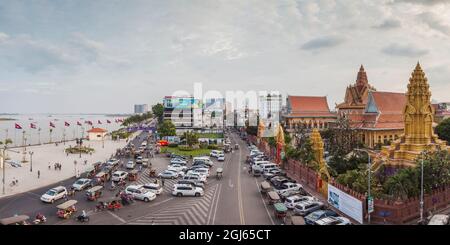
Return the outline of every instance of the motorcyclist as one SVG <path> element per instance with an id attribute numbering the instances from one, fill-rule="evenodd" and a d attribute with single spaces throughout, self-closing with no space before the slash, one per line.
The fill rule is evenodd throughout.
<path id="1" fill-rule="evenodd" d="M 46 218 L 42 213 L 38 213 L 35 218 L 37 220 L 40 222 L 45 222 Z"/>

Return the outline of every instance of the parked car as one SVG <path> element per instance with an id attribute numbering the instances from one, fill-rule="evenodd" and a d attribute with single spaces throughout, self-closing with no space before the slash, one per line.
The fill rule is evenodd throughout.
<path id="1" fill-rule="evenodd" d="M 209 173 L 209 168 L 196 168 L 187 172 L 189 173 L 187 174 L 192 173 L 196 173 L 201 175 L 205 175 L 208 178 L 210 174 Z"/>
<path id="2" fill-rule="evenodd" d="M 289 209 L 294 209 L 296 205 L 297 204 L 301 202 L 308 201 L 313 201 L 315 200 L 313 197 L 309 196 L 294 195 L 286 198 L 284 202 L 285 206 Z"/>
<path id="3" fill-rule="evenodd" d="M 185 184 L 175 184 L 174 187 L 172 194 L 172 195 L 181 197 L 182 196 L 198 196 L 196 197 L 202 196 L 204 195 L 204 191 L 203 188 L 197 187 L 191 185 Z"/>
<path id="4" fill-rule="evenodd" d="M 282 200 L 284 201 L 287 197 L 295 195 L 306 196 L 308 196 L 308 193 L 301 188 L 300 190 L 289 190 L 284 192 L 279 195 L 281 199 Z"/>
<path id="5" fill-rule="evenodd" d="M 187 166 L 185 166 L 178 164 L 172 164 L 168 166 L 168 169 L 171 170 L 175 170 L 177 172 L 183 171 L 187 170 Z"/>
<path id="6" fill-rule="evenodd" d="M 170 160 L 170 164 L 175 164 L 186 165 L 187 163 L 187 161 L 183 159 L 179 158 L 173 158 Z"/>
<path id="7" fill-rule="evenodd" d="M 222 152 L 222 154 L 220 154 L 217 156 L 217 160 L 220 161 L 225 161 L 225 156 Z"/>
<path id="8" fill-rule="evenodd" d="M 315 221 L 314 225 L 352 225 L 351 221 L 348 219 L 344 217 L 335 217 L 331 216 L 329 217 L 328 217 Z"/>
<path id="9" fill-rule="evenodd" d="M 179 176 L 178 172 L 168 170 L 165 170 L 157 175 L 159 176 L 157 177 L 170 179 L 175 179 L 179 177 Z"/>
<path id="10" fill-rule="evenodd" d="M 115 171 L 112 176 L 112 181 L 115 181 L 116 182 L 125 180 L 128 176 L 128 173 L 124 171 Z"/>
<path id="11" fill-rule="evenodd" d="M 449 215 L 441 214 L 435 214 L 437 215 L 433 215 L 428 223 L 428 225 L 448 225 L 449 223 Z"/>
<path id="12" fill-rule="evenodd" d="M 193 160 L 193 165 L 202 164 L 206 165 L 210 167 L 212 167 L 214 164 L 212 160 L 208 156 L 204 156 L 202 157 L 194 157 Z"/>
<path id="13" fill-rule="evenodd" d="M 210 152 L 210 156 L 212 157 L 216 157 L 217 159 L 218 155 L 223 154 L 224 154 L 224 152 L 220 150 L 213 150 Z"/>
<path id="14" fill-rule="evenodd" d="M 338 215 L 337 213 L 331 210 L 317 210 L 305 216 L 305 223 L 308 225 L 312 225 L 318 220 L 328 217 L 337 217 Z"/>
<path id="15" fill-rule="evenodd" d="M 204 183 L 203 183 L 200 181 L 194 180 L 196 179 L 190 179 L 192 178 L 185 179 L 186 177 L 187 176 L 183 177 L 183 179 L 178 181 L 177 184 L 189 184 L 194 186 L 199 187 L 204 189 L 205 187 Z"/>
<path id="16" fill-rule="evenodd" d="M 47 203 L 54 203 L 54 202 L 67 196 L 67 190 L 66 188 L 62 186 L 58 186 L 49 190 L 41 196 L 40 200 Z"/>
<path id="17" fill-rule="evenodd" d="M 281 194 L 287 191 L 294 190 L 300 190 L 302 187 L 302 185 L 297 183 L 287 182 L 285 184 L 284 182 L 281 186 L 275 187 L 275 191 L 279 194 Z"/>
<path id="18" fill-rule="evenodd" d="M 128 161 L 126 165 L 126 168 L 129 169 L 134 169 L 135 167 L 135 162 L 133 161 Z"/>
<path id="19" fill-rule="evenodd" d="M 305 216 L 309 214 L 322 208 L 323 208 L 324 204 L 322 202 L 318 201 L 307 201 L 303 202 L 297 203 L 294 209 L 294 213 L 301 216 Z"/>
<path id="20" fill-rule="evenodd" d="M 118 160 L 114 158 L 110 159 L 107 163 L 107 165 L 112 166 L 117 166 L 119 164 L 119 160 Z"/>
<path id="21" fill-rule="evenodd" d="M 143 160 L 143 157 L 142 156 L 138 156 L 136 159 L 136 164 L 142 164 Z"/>
<path id="22" fill-rule="evenodd" d="M 81 178 L 82 179 L 78 179 L 72 186 L 75 190 L 80 191 L 84 189 L 92 186 L 93 184 L 91 179 Z"/>
<path id="23" fill-rule="evenodd" d="M 192 170 L 194 170 L 200 168 L 204 168 L 208 169 L 209 167 L 208 165 L 202 164 L 196 164 L 198 165 L 193 165 L 193 166 L 187 169 L 187 171 Z"/>
<path id="24" fill-rule="evenodd" d="M 134 185 L 130 185 L 125 189 L 125 193 L 133 196 L 133 198 L 145 201 L 146 202 L 148 202 L 153 200 L 156 198 L 156 194 L 153 192 L 147 190 L 141 186 Z"/>
<path id="25" fill-rule="evenodd" d="M 160 195 L 163 191 L 163 189 L 161 185 L 160 184 L 152 183 L 148 183 L 141 186 L 142 187 L 147 190 L 153 192 L 158 195 Z"/>
<path id="26" fill-rule="evenodd" d="M 207 179 L 205 175 L 203 175 L 196 173 L 192 172 L 187 174 L 183 177 L 183 180 L 188 180 L 197 181 L 202 183 L 206 183 L 207 181 Z"/>
<path id="27" fill-rule="evenodd" d="M 279 176 L 283 176 L 283 177 L 287 176 L 287 173 L 284 171 L 280 169 L 276 168 L 274 169 L 272 169 L 265 172 L 263 174 L 264 179 L 268 180 L 272 178 L 272 177 Z"/>
<path id="28" fill-rule="evenodd" d="M 278 188 L 283 184 L 288 182 L 292 182 L 287 178 L 282 176 L 277 176 L 271 179 L 270 180 L 270 181 L 274 187 L 274 188 Z"/>

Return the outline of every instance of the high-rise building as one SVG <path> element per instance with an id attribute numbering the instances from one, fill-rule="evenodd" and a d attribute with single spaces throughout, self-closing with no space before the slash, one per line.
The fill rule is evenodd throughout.
<path id="1" fill-rule="evenodd" d="M 134 105 L 134 113 L 136 114 L 140 114 L 147 113 L 148 111 L 148 104 L 138 104 Z"/>
<path id="2" fill-rule="evenodd" d="M 167 96 L 163 98 L 164 112 L 164 120 L 171 120 L 177 129 L 177 133 L 179 133 L 190 130 L 202 128 L 202 104 L 200 100 L 195 98 L 192 96 Z"/>

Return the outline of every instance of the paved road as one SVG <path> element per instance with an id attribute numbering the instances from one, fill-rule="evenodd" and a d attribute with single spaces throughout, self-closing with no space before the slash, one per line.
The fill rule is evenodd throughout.
<path id="1" fill-rule="evenodd" d="M 78 199 L 77 210 L 86 210 L 91 217 L 89 224 L 117 224 L 148 225 L 152 224 L 161 225 L 200 225 L 204 224 L 225 225 L 267 225 L 274 224 L 274 219 L 270 208 L 266 207 L 258 188 L 260 180 L 248 175 L 244 161 L 248 153 L 245 143 L 232 133 L 231 137 L 232 143 L 240 144 L 240 150 L 226 154 L 226 162 L 216 162 L 205 189 L 205 195 L 201 197 L 174 197 L 170 194 L 175 180 L 166 180 L 163 193 L 152 202 L 146 203 L 138 201 L 115 212 L 106 211 L 100 212 L 93 212 L 96 202 L 90 202 L 85 199 L 84 192 L 78 192 L 73 199 Z M 6 198 L 0 199 L 0 217 L 7 217 L 17 214 L 26 214 L 33 218 L 37 212 L 43 213 L 48 219 L 47 224 L 79 224 L 72 219 L 68 220 L 62 220 L 56 217 L 56 205 L 64 201 L 59 201 L 54 204 L 45 204 L 39 201 L 40 196 L 50 188 L 57 185 L 70 186 L 76 179 L 72 178 L 59 183 Z M 169 159 L 161 155 L 151 160 L 154 168 L 159 172 L 167 168 Z M 153 181 L 148 175 L 148 170 L 144 170 L 137 181 L 132 184 L 141 184 Z M 220 181 L 214 178 L 216 167 L 224 167 L 224 176 Z M 131 142 L 139 146 L 148 133 L 143 133 Z M 104 190 L 104 196 L 113 196 L 115 192 Z M 126 162 L 127 158 L 120 161 Z"/>

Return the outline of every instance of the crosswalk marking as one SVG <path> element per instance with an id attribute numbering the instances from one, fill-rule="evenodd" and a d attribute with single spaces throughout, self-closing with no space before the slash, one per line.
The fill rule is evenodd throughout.
<path id="1" fill-rule="evenodd" d="M 212 209 L 213 199 L 215 193 L 218 189 L 218 185 L 208 186 L 204 196 L 202 197 L 179 197 L 185 199 L 185 201 L 167 204 L 169 205 L 163 209 L 158 211 L 157 213 L 153 213 L 135 220 L 133 220 L 126 224 L 135 225 L 149 224 L 162 225 L 203 225 L 207 224 L 210 211 Z"/>

